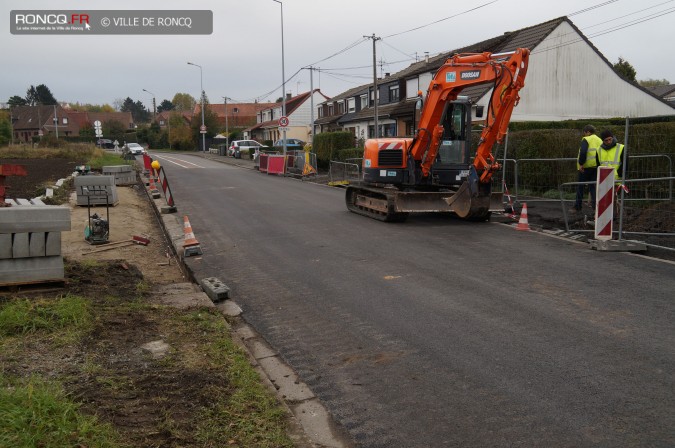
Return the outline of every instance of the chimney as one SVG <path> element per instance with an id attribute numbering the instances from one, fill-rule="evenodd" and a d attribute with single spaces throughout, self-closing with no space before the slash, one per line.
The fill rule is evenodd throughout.
<path id="1" fill-rule="evenodd" d="M 429 52 L 425 52 L 425 63 L 428 63 L 429 61 Z"/>
<path id="2" fill-rule="evenodd" d="M 385 74 L 385 78 L 389 77 L 390 75 L 390 73 L 386 72 Z"/>
<path id="3" fill-rule="evenodd" d="M 290 100 L 292 96 L 292 93 L 287 93 L 286 96 L 286 100 Z"/>

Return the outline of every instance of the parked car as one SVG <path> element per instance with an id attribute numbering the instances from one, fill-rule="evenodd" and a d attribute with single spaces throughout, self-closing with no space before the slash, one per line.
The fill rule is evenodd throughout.
<path id="1" fill-rule="evenodd" d="M 114 144 L 112 140 L 106 139 L 99 139 L 96 143 L 98 147 L 105 149 L 114 149 Z"/>
<path id="2" fill-rule="evenodd" d="M 306 143 L 300 139 L 290 138 L 286 138 L 286 146 L 287 150 L 303 150 Z M 276 148 L 283 148 L 283 139 L 275 141 L 274 146 Z"/>
<path id="3" fill-rule="evenodd" d="M 263 150 L 268 147 L 256 141 L 252 140 L 238 140 L 236 141 L 232 141 L 229 148 L 227 152 L 228 156 L 237 158 L 241 158 L 241 153 L 246 153 L 252 155 L 257 151 Z"/>
<path id="4" fill-rule="evenodd" d="M 130 154 L 135 155 L 141 155 L 146 153 L 146 151 L 144 147 L 137 143 L 128 143 L 127 142 L 126 147 Z"/>

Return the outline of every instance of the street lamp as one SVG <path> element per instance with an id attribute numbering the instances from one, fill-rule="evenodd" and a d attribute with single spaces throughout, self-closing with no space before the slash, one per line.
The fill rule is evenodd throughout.
<path id="1" fill-rule="evenodd" d="M 282 58 L 282 116 L 286 116 L 286 97 L 285 84 L 284 47 L 284 39 L 283 12 L 283 2 L 279 0 L 272 0 L 275 2 L 279 3 L 281 8 L 281 36 Z M 283 137 L 283 153 L 285 157 L 287 150 L 286 131 L 284 129 L 282 139 Z"/>
<path id="2" fill-rule="evenodd" d="M 227 103 L 228 97 L 223 97 L 224 102 L 225 116 L 226 136 L 226 152 L 228 147 L 229 149 L 229 131 L 228 122 Z"/>
<path id="3" fill-rule="evenodd" d="M 202 150 L 205 155 L 205 131 L 202 130 L 205 128 L 204 121 L 204 101 L 203 78 L 203 73 L 202 68 L 200 65 L 189 62 L 187 62 L 188 65 L 197 66 L 200 70 L 200 78 L 201 100 L 201 115 L 202 127 L 199 129 L 202 134 Z"/>
<path id="4" fill-rule="evenodd" d="M 155 94 L 145 89 L 142 89 L 143 91 L 148 93 L 152 95 L 153 113 L 153 121 L 156 120 L 156 103 Z"/>

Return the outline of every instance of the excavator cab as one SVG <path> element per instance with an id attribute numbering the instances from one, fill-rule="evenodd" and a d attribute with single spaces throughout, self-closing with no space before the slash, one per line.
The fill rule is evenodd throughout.
<path id="1" fill-rule="evenodd" d="M 470 160 L 471 138 L 471 105 L 466 97 L 447 103 L 440 123 L 443 127 L 443 133 L 440 139 L 436 159 L 432 167 L 432 176 L 435 184 L 444 186 L 449 185 L 459 185 L 467 178 Z"/>

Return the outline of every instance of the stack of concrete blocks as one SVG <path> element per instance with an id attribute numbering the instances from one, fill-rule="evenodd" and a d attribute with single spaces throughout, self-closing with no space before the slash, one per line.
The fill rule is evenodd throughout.
<path id="1" fill-rule="evenodd" d="M 75 177 L 74 184 L 76 191 L 77 200 L 76 204 L 80 206 L 97 205 L 117 205 L 119 201 L 114 176 L 101 176 L 87 175 L 85 176 L 79 176 Z"/>
<path id="2" fill-rule="evenodd" d="M 45 205 L 37 199 L 29 200 L 19 199 L 15 201 L 8 201 L 11 207 L 0 207 L 0 286 L 16 285 L 57 281 L 63 281 L 65 277 L 63 258 L 61 252 L 61 232 L 71 230 L 70 208 L 61 206 L 51 206 Z"/>
<path id="3" fill-rule="evenodd" d="M 114 176 L 115 181 L 115 185 L 119 186 L 124 185 L 131 185 L 136 183 L 136 172 L 131 165 L 118 165 L 114 166 L 106 166 L 102 167 L 102 175 L 110 175 Z"/>

